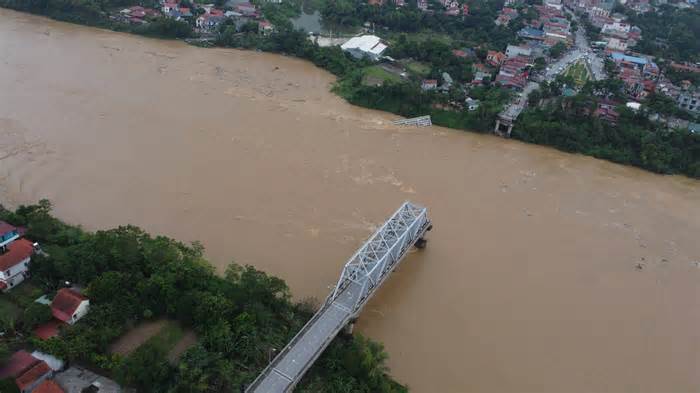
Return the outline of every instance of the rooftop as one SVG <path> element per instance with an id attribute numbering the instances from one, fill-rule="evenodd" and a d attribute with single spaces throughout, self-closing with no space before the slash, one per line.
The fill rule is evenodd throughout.
<path id="1" fill-rule="evenodd" d="M 30 387 L 38 380 L 46 375 L 52 371 L 50 367 L 43 361 L 39 361 L 27 371 L 20 376 L 21 377 L 16 378 L 16 383 L 20 390 L 23 391 Z"/>
<path id="2" fill-rule="evenodd" d="M 380 55 L 388 47 L 382 43 L 380 38 L 376 36 L 372 35 L 364 35 L 362 36 L 354 37 L 349 40 L 342 45 L 341 44 L 341 49 L 345 50 L 356 49 L 364 52 L 371 53 L 376 55 Z"/>
<path id="3" fill-rule="evenodd" d="M 56 296 L 53 300 L 51 304 L 52 313 L 55 318 L 64 322 L 70 321 L 73 315 L 81 303 L 89 299 L 85 297 L 72 289 L 64 288 L 59 290 Z"/>
<path id="4" fill-rule="evenodd" d="M 16 227 L 3 221 L 0 221 L 0 234 L 2 234 L 13 231 L 17 229 Z"/>
<path id="5" fill-rule="evenodd" d="M 0 255 L 0 271 L 6 270 L 16 265 L 32 255 L 33 251 L 33 244 L 29 240 L 23 239 L 19 239 L 7 245 L 7 250 L 4 254 Z"/>
<path id="6" fill-rule="evenodd" d="M 65 391 L 56 383 L 52 380 L 45 380 L 39 385 L 34 389 L 33 393 L 65 393 Z"/>
<path id="7" fill-rule="evenodd" d="M 122 391 L 121 387 L 115 382 L 107 378 L 101 376 L 81 367 L 73 366 L 63 372 L 57 374 L 54 378 L 57 383 L 64 389 L 66 393 L 82 393 L 84 389 L 88 388 L 92 385 L 99 386 L 99 393 L 121 393 Z"/>
<path id="8" fill-rule="evenodd" d="M 0 370 L 0 380 L 7 378 L 15 378 L 19 376 L 29 369 L 34 365 L 40 361 L 27 352 L 22 350 L 21 351 L 15 352 Z"/>

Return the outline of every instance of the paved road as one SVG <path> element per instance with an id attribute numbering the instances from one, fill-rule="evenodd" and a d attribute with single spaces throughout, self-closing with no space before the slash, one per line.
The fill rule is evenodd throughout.
<path id="1" fill-rule="evenodd" d="M 590 46 L 586 38 L 583 27 L 579 23 L 579 28 L 575 34 L 575 45 L 560 58 L 547 66 L 543 80 L 550 82 L 554 80 L 556 76 L 563 72 L 571 65 L 581 60 L 585 61 L 588 68 L 592 75 L 593 80 L 601 80 L 606 78 L 603 66 L 603 59 L 591 50 Z M 514 121 L 526 106 L 528 97 L 531 92 L 539 88 L 539 83 L 531 81 L 526 86 L 500 114 L 500 117 Z"/>

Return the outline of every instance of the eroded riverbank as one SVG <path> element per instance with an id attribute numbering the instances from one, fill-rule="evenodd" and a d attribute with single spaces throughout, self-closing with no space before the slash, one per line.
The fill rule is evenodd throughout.
<path id="1" fill-rule="evenodd" d="M 212 261 L 222 268 L 233 258 L 284 278 L 297 296 L 324 297 L 344 263 L 364 238 L 406 198 L 428 206 L 435 225 L 428 249 L 407 259 L 359 319 L 361 331 L 387 344 L 393 374 L 416 392 L 515 391 L 692 391 L 700 382 L 696 367 L 700 362 L 700 243 L 700 182 L 680 177 L 665 177 L 593 159 L 505 140 L 439 128 L 405 129 L 390 126 L 391 115 L 352 107 L 328 91 L 333 77 L 303 61 L 268 54 L 220 49 L 204 49 L 60 23 L 0 9 L 0 200 L 11 205 L 46 197 L 52 200 L 60 217 L 93 229 L 131 223 L 187 241 L 202 240 Z"/>

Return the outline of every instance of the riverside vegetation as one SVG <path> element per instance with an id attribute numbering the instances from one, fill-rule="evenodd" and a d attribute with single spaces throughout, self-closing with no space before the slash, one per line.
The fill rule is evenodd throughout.
<path id="1" fill-rule="evenodd" d="M 262 5 L 263 14 L 275 25 L 275 32 L 262 36 L 253 22 L 238 29 L 232 22 L 222 24 L 214 37 L 217 46 L 260 50 L 291 55 L 306 59 L 338 76 L 334 91 L 352 104 L 386 111 L 408 117 L 430 114 L 435 124 L 453 128 L 487 132 L 492 130 L 497 115 L 510 98 L 510 93 L 492 84 L 469 90 L 469 97 L 481 100 L 481 106 L 475 111 L 456 109 L 453 104 L 463 101 L 466 96 L 462 89 L 453 88 L 447 94 L 421 91 L 420 82 L 425 77 L 438 78 L 442 72 L 450 72 L 456 85 L 472 79 L 471 61 L 453 55 L 452 48 L 479 46 L 477 58 L 484 58 L 487 49 L 501 49 L 509 42 L 517 42 L 516 33 L 528 20 L 536 17 L 529 7 L 507 26 L 496 26 L 493 22 L 502 4 L 498 1 L 478 0 L 470 4 L 470 15 L 464 19 L 420 12 L 412 5 L 397 9 L 388 5 L 376 7 L 359 0 L 327 0 L 318 5 L 325 20 L 339 28 L 354 28 L 365 20 L 385 27 L 391 32 L 389 55 L 395 58 L 410 58 L 427 66 L 427 71 L 414 73 L 406 80 L 387 80 L 380 86 L 365 85 L 363 80 L 371 65 L 368 61 L 353 59 L 336 47 L 320 47 L 307 39 L 307 34 L 294 29 L 289 18 L 299 14 L 302 4 L 298 1 Z M 523 141 L 552 146 L 565 151 L 581 153 L 662 173 L 680 173 L 700 179 L 700 134 L 694 134 L 687 130 L 669 129 L 663 124 L 649 120 L 650 112 L 633 113 L 620 106 L 621 116 L 616 126 L 589 116 L 598 101 L 614 95 L 624 99 L 621 86 L 613 80 L 602 82 L 608 90 L 602 95 L 599 84 L 590 82 L 574 98 L 555 95 L 565 78 L 552 88 L 545 86 L 536 97 L 548 98 L 545 105 L 539 105 L 535 99 L 515 125 L 512 136 Z M 42 14 L 62 20 L 148 35 L 185 39 L 193 34 L 189 23 L 160 18 L 147 25 L 135 27 L 114 22 L 106 18 L 107 9 L 134 3 L 130 0 L 0 0 L 1 6 Z M 655 113 L 674 116 L 677 112 L 668 105 L 660 105 L 664 97 L 651 97 L 644 102 L 646 109 L 664 109 Z M 672 42 L 680 60 L 688 53 L 686 41 Z M 700 21 L 700 14 L 693 12 L 682 21 L 687 24 L 689 19 Z M 143 6 L 151 1 L 142 1 Z"/>
<path id="2" fill-rule="evenodd" d="M 51 317 L 48 307 L 30 301 L 22 312 L 0 314 L 0 329 L 6 333 L 0 340 L 0 363 L 15 349 L 30 347 L 51 353 L 70 362 L 80 362 L 115 378 L 121 383 L 142 392 L 166 393 L 231 392 L 250 382 L 267 364 L 272 350 L 282 348 L 312 315 L 314 308 L 311 301 L 294 302 L 284 281 L 248 266 L 230 265 L 223 276 L 219 276 L 203 257 L 203 247 L 198 243 L 187 245 L 164 236 L 153 236 L 132 225 L 92 233 L 62 222 L 51 215 L 51 204 L 43 199 L 37 205 L 21 206 L 14 211 L 0 209 L 0 220 L 27 227 L 27 237 L 40 243 L 48 255 L 34 255 L 31 266 L 31 280 L 5 296 L 13 296 L 25 286 L 39 287 L 43 293 L 52 293 L 66 280 L 82 285 L 91 301 L 91 310 L 79 323 L 62 329 L 61 336 L 44 341 L 30 337 L 33 328 Z M 301 392 L 407 392 L 406 388 L 391 379 L 385 364 L 387 357 L 382 345 L 359 335 L 341 336 L 334 340 L 296 389 Z M 159 345 L 143 345 L 127 356 L 110 353 L 108 347 L 137 323 L 165 317 L 196 333 L 199 342 L 186 351 L 174 366 L 167 358 L 167 351 Z M 1 381 L 0 387 L 10 389 L 15 382 Z"/>

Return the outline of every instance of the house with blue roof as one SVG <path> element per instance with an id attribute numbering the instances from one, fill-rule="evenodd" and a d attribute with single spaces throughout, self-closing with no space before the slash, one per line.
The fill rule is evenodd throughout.
<path id="1" fill-rule="evenodd" d="M 610 57 L 616 62 L 629 62 L 641 67 L 645 66 L 649 61 L 647 58 L 632 56 L 617 52 L 613 52 Z"/>
<path id="2" fill-rule="evenodd" d="M 530 27 L 524 27 L 518 32 L 518 36 L 525 39 L 544 40 L 545 36 L 545 35 L 544 31 Z"/>

